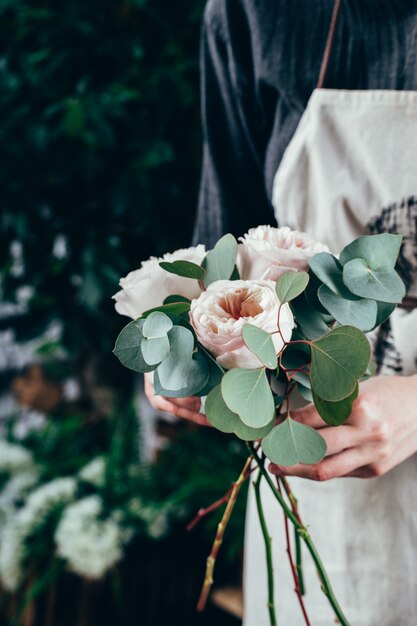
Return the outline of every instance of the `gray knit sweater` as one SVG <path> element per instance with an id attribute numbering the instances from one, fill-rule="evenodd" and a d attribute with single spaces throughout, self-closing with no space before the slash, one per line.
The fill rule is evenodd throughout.
<path id="1" fill-rule="evenodd" d="M 271 200 L 273 178 L 285 150 L 297 126 L 312 91 L 316 86 L 333 6 L 333 0 L 209 0 L 205 11 L 201 49 L 202 82 L 203 160 L 200 194 L 194 239 L 211 246 L 224 231 L 239 236 L 255 225 L 274 222 Z M 343 0 L 325 87 L 344 89 L 378 89 L 417 90 L 417 0 Z"/>

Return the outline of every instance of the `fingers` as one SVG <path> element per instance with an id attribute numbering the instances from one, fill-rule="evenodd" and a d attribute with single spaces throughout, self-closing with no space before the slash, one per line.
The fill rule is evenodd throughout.
<path id="1" fill-rule="evenodd" d="M 206 417 L 199 412 L 201 407 L 201 399 L 197 397 L 177 398 L 169 398 L 162 396 L 155 396 L 152 379 L 151 375 L 145 375 L 145 393 L 151 405 L 155 410 L 165 412 L 180 418 L 185 419 L 202 426 L 210 426 L 210 425 Z"/>
<path id="2" fill-rule="evenodd" d="M 364 458 L 364 454 L 360 448 L 351 448 L 333 456 L 324 458 L 319 464 L 313 465 L 308 465 L 300 464 L 289 467 L 278 466 L 271 463 L 270 469 L 271 473 L 280 476 L 296 476 L 316 481 L 326 481 L 335 478 L 349 475 L 361 468 L 368 462 Z"/>
<path id="3" fill-rule="evenodd" d="M 320 434 L 325 441 L 327 446 L 326 457 L 338 454 L 344 450 L 354 447 L 360 443 L 360 435 L 357 429 L 348 425 L 344 425 L 336 427 L 328 427 L 320 429 Z"/>
<path id="4" fill-rule="evenodd" d="M 310 404 L 305 407 L 295 410 L 291 412 L 291 417 L 295 420 L 309 426 L 313 428 L 322 428 L 327 427 L 327 425 L 320 416 L 315 407 L 314 404 Z"/>

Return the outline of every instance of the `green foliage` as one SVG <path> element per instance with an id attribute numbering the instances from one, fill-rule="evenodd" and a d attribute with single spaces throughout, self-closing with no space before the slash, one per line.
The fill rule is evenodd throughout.
<path id="1" fill-rule="evenodd" d="M 325 309 L 342 325 L 352 325 L 364 331 L 368 331 L 372 329 L 376 323 L 378 307 L 376 301 L 358 297 L 348 293 L 343 297 L 335 293 L 324 284 L 318 289 L 318 298 Z"/>
<path id="2" fill-rule="evenodd" d="M 290 271 L 281 276 L 276 283 L 276 291 L 279 301 L 283 304 L 295 299 L 306 289 L 309 282 L 309 275 L 303 271 L 296 272 L 294 271 Z"/>
<path id="3" fill-rule="evenodd" d="M 239 438 L 245 441 L 254 441 L 267 435 L 273 427 L 274 419 L 266 426 L 262 428 L 252 428 L 246 425 L 240 418 L 238 414 L 231 411 L 226 404 L 223 399 L 220 385 L 218 385 L 208 394 L 205 407 L 205 410 L 207 418 L 213 426 L 222 432 L 227 433 L 233 433 Z"/>
<path id="4" fill-rule="evenodd" d="M 206 257 L 203 262 L 206 273 L 204 281 L 206 287 L 218 280 L 227 280 L 231 278 L 235 269 L 237 253 L 237 243 L 235 238 L 230 234 L 226 234 L 218 241 L 213 249 L 207 253 Z"/>
<path id="5" fill-rule="evenodd" d="M 271 389 L 264 369 L 245 369 L 237 368 L 227 372 L 222 380 L 222 393 L 224 401 L 231 411 L 237 413 L 243 422 L 248 426 L 255 428 L 261 428 L 267 426 L 271 421 L 275 414 L 275 405 Z"/>
<path id="6" fill-rule="evenodd" d="M 136 321 L 131 322 L 123 328 L 118 337 L 114 349 L 114 353 L 124 366 L 134 371 L 144 373 L 149 372 L 155 369 L 154 365 L 149 365 L 144 359 L 142 355 L 141 347 L 143 339 L 143 331 L 144 320 L 141 319 Z"/>
<path id="7" fill-rule="evenodd" d="M 243 327 L 242 334 L 245 344 L 259 359 L 266 367 L 273 370 L 277 368 L 277 354 L 270 334 L 259 328 L 247 322 Z"/>
<path id="8" fill-rule="evenodd" d="M 313 391 L 318 397 L 331 402 L 337 402 L 346 398 L 352 394 L 359 380 L 365 373 L 370 362 L 371 350 L 369 342 L 362 332 L 353 327 L 343 326 L 330 331 L 327 335 L 311 343 L 312 360 L 311 365 L 311 383 Z"/>
<path id="9" fill-rule="evenodd" d="M 163 261 L 159 263 L 162 269 L 168 272 L 182 277 L 186 277 L 192 279 L 203 280 L 205 273 L 202 267 L 196 264 L 189 261 L 177 260 L 173 262 L 167 262 Z"/>
<path id="10" fill-rule="evenodd" d="M 194 348 L 194 339 L 192 333 L 186 328 L 179 326 L 174 326 L 168 333 L 170 348 L 168 355 L 158 367 L 158 371 L 159 379 L 163 387 L 175 391 L 179 390 L 187 386 L 189 379 L 192 361 L 192 356 Z"/>
<path id="11" fill-rule="evenodd" d="M 98 353 L 109 380 L 120 387 L 127 376 L 110 355 L 111 343 L 121 324 L 110 299 L 120 277 L 149 257 L 189 244 L 195 212 L 200 165 L 200 130 L 198 60 L 200 21 L 204 0 L 138 0 L 91 2 L 72 0 L 64 5 L 48 0 L 40 4 L 30 0 L 0 2 L 0 35 L 3 47 L 0 74 L 1 153 L 0 184 L 2 195 L 0 226 L 0 271 L 4 298 L 13 299 L 19 286 L 35 285 L 28 318 L 16 327 L 18 338 L 36 336 L 51 317 L 63 320 L 65 345 L 72 355 Z M 13 241 L 21 242 L 23 258 L 17 273 L 10 247 Z"/>
<path id="12" fill-rule="evenodd" d="M 192 358 L 187 376 L 187 383 L 178 389 L 172 389 L 172 384 L 167 388 L 161 383 L 160 368 L 157 369 L 154 376 L 154 386 L 156 394 L 171 397 L 184 397 L 198 395 L 206 395 L 206 387 L 209 383 L 211 372 L 210 365 L 206 357 L 200 352 L 195 352 L 192 356 Z M 213 387 L 210 383 L 210 389 Z M 216 378 L 213 383 L 217 382 Z"/>
<path id="13" fill-rule="evenodd" d="M 318 297 L 320 305 L 338 322 L 343 325 L 352 325 L 364 331 L 370 331 L 384 321 L 394 309 L 392 305 L 401 301 L 405 294 L 405 287 L 395 268 L 396 263 L 401 244 L 402 237 L 397 235 L 382 234 L 377 235 L 361 237 L 349 244 L 342 252 L 339 260 L 329 253 L 320 253 L 311 259 L 309 267 L 319 281 L 315 286 L 313 297 L 313 306 L 318 307 L 314 299 Z M 314 333 L 308 328 L 310 336 Z"/>
<path id="14" fill-rule="evenodd" d="M 352 411 L 353 403 L 358 396 L 359 388 L 357 383 L 351 395 L 337 402 L 326 401 L 318 397 L 313 390 L 312 395 L 312 399 L 320 415 L 327 424 L 331 426 L 338 426 L 345 422 L 349 417 Z"/>
<path id="15" fill-rule="evenodd" d="M 150 339 L 161 338 L 166 337 L 167 333 L 171 330 L 173 326 L 173 322 L 167 315 L 162 312 L 155 312 L 146 317 L 144 322 L 142 331 L 145 338 Z"/>
<path id="16" fill-rule="evenodd" d="M 286 466 L 294 465 L 299 463 L 312 464 L 320 462 L 326 453 L 326 444 L 324 440 L 317 430 L 296 421 L 289 417 L 286 420 L 274 428 L 262 441 L 262 449 L 268 459 L 279 465 Z"/>

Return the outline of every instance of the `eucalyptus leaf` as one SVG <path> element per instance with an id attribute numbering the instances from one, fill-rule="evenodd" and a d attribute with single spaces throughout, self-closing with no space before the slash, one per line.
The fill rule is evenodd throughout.
<path id="1" fill-rule="evenodd" d="M 298 297 L 306 288 L 309 282 L 309 275 L 303 271 L 289 271 L 280 276 L 276 283 L 276 293 L 282 305 Z"/>
<path id="2" fill-rule="evenodd" d="M 277 356 L 271 335 L 263 330 L 251 324 L 247 323 L 243 326 L 242 333 L 243 339 L 246 345 L 259 359 L 266 367 L 273 370 L 277 368 Z"/>
<path id="3" fill-rule="evenodd" d="M 354 300 L 349 294 L 347 298 L 340 296 L 329 289 L 326 285 L 322 285 L 318 292 L 319 299 L 324 308 L 342 325 L 351 325 L 356 327 L 363 331 L 368 331 L 375 327 L 378 308 L 375 300 L 363 299 L 353 296 Z"/>
<path id="4" fill-rule="evenodd" d="M 377 317 L 376 321 L 375 326 L 379 326 L 388 319 L 395 309 L 396 305 L 395 303 L 377 302 Z"/>
<path id="5" fill-rule="evenodd" d="M 208 252 L 203 262 L 203 266 L 205 270 L 204 284 L 206 287 L 218 280 L 229 280 L 235 269 L 238 248 L 236 240 L 231 234 L 226 234 L 218 241 L 212 250 Z"/>
<path id="6" fill-rule="evenodd" d="M 367 261 L 358 258 L 350 261 L 345 264 L 343 272 L 343 278 L 346 285 L 351 292 L 359 296 L 389 303 L 400 303 L 406 293 L 405 286 L 403 282 L 395 270 L 388 266 L 384 266 L 374 269 L 368 265 Z"/>
<path id="7" fill-rule="evenodd" d="M 152 371 L 156 368 L 146 362 L 142 356 L 141 347 L 143 336 L 142 330 L 143 328 L 144 320 L 140 319 L 129 323 L 124 327 L 117 338 L 113 352 L 115 355 L 124 366 L 136 372 L 144 373 Z"/>
<path id="8" fill-rule="evenodd" d="M 295 316 L 296 322 L 305 337 L 310 340 L 314 340 L 324 335 L 329 331 L 328 326 L 322 314 L 320 313 L 311 306 L 304 297 L 297 300 L 294 306 Z"/>
<path id="9" fill-rule="evenodd" d="M 299 463 L 308 464 L 315 464 L 320 462 L 323 458 L 327 449 L 325 441 L 318 431 L 310 427 L 295 421 L 290 417 L 274 428 L 262 441 L 262 449 L 267 458 L 278 465 L 285 466 L 291 466 Z"/>
<path id="10" fill-rule="evenodd" d="M 190 308 L 190 303 L 187 301 L 180 301 L 178 302 L 166 304 L 156 307 L 144 312 L 142 316 L 144 318 L 146 318 L 153 313 L 159 311 L 164 313 L 168 315 L 171 313 L 173 314 L 180 315 L 185 312 L 188 312 Z"/>
<path id="11" fill-rule="evenodd" d="M 357 383 L 351 395 L 338 402 L 330 402 L 322 399 L 313 392 L 312 391 L 313 401 L 318 412 L 324 421 L 331 426 L 338 426 L 344 423 L 349 417 L 351 415 L 353 404 L 358 395 L 358 385 Z"/>
<path id="12" fill-rule="evenodd" d="M 336 294 L 343 295 L 348 291 L 343 282 L 343 267 L 333 255 L 327 252 L 322 252 L 317 254 L 310 260 L 309 265 L 312 271 L 320 281 Z"/>
<path id="13" fill-rule="evenodd" d="M 304 386 L 304 385 L 297 382 L 297 389 L 301 397 L 305 400 L 310 403 L 313 403 L 313 397 L 311 388 L 309 387 Z"/>
<path id="14" fill-rule="evenodd" d="M 201 395 L 202 390 L 205 388 L 209 380 L 210 374 L 210 370 L 208 362 L 200 353 L 197 352 L 193 354 L 187 385 L 177 390 L 170 390 L 162 386 L 159 375 L 158 370 L 154 373 L 154 387 L 155 395 L 160 395 L 168 397 L 172 397 L 181 398 L 190 396 Z"/>
<path id="15" fill-rule="evenodd" d="M 327 335 L 311 343 L 312 362 L 311 367 L 311 383 L 314 394 L 326 401 L 337 402 L 351 395 L 356 387 L 357 380 L 361 378 L 366 371 L 371 357 L 371 350 L 369 342 L 361 331 L 351 326 L 343 326 L 330 331 Z"/>
<path id="16" fill-rule="evenodd" d="M 222 380 L 222 394 L 225 402 L 231 411 L 237 413 L 246 425 L 255 428 L 260 428 L 268 425 L 275 416 L 275 407 L 273 395 L 264 369 L 245 369 L 237 368 L 227 372 Z"/>
<path id="17" fill-rule="evenodd" d="M 270 423 L 261 428 L 252 428 L 243 423 L 238 414 L 231 411 L 224 401 L 221 391 L 221 387 L 219 384 L 210 392 L 206 400 L 205 410 L 207 418 L 214 427 L 224 433 L 234 433 L 236 436 L 245 441 L 253 441 L 261 438 L 267 435 L 273 427 L 275 419 L 272 419 Z"/>
<path id="18" fill-rule="evenodd" d="M 370 268 L 375 269 L 383 267 L 389 267 L 394 268 L 401 248 L 402 236 L 393 234 L 383 233 L 384 234 L 373 235 L 360 237 L 344 248 L 340 255 L 340 262 L 343 266 L 350 261 L 357 259 L 362 259 L 366 261 Z"/>
<path id="19" fill-rule="evenodd" d="M 158 367 L 158 372 L 160 383 L 166 390 L 177 391 L 188 386 L 192 363 L 192 356 L 194 348 L 194 337 L 190 330 L 181 326 L 175 326 L 169 331 L 168 335 L 170 346 L 170 352 L 163 362 Z"/>
<path id="20" fill-rule="evenodd" d="M 205 274 L 204 270 L 201 266 L 189 261 L 181 260 L 177 260 L 172 262 L 161 261 L 159 264 L 161 268 L 169 272 L 179 276 L 198 280 L 202 280 Z"/>
<path id="21" fill-rule="evenodd" d="M 177 294 L 173 294 L 166 297 L 163 303 L 164 305 L 169 304 L 182 303 L 186 303 L 191 304 L 191 300 L 183 296 Z"/>
<path id="22" fill-rule="evenodd" d="M 281 362 L 284 368 L 288 370 L 288 373 L 294 381 L 298 382 L 306 387 L 310 387 L 309 371 L 310 367 L 311 355 L 309 346 L 305 344 L 299 344 L 291 345 L 291 344 L 285 348 L 281 358 Z M 299 369 L 301 371 L 295 371 Z"/>
<path id="23" fill-rule="evenodd" d="M 147 316 L 144 322 L 142 331 L 145 338 L 149 339 L 162 338 L 166 336 L 173 326 L 173 323 L 169 317 L 164 313 L 159 311 L 156 311 Z"/>
<path id="24" fill-rule="evenodd" d="M 162 362 L 168 355 L 170 350 L 170 343 L 167 335 L 162 337 L 150 338 L 143 337 L 141 344 L 141 349 L 143 358 L 148 365 L 153 365 L 155 366 Z"/>

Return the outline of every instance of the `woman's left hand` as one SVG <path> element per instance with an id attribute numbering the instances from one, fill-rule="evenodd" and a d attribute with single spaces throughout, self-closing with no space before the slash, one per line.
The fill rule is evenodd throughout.
<path id="1" fill-rule="evenodd" d="M 338 477 L 356 477 L 369 478 L 383 475 L 417 451 L 417 377 L 382 376 L 371 379 L 361 384 L 359 395 L 353 406 L 352 414 L 342 426 L 330 427 L 325 424 L 313 405 L 292 412 L 291 416 L 298 421 L 319 430 L 327 445 L 326 457 L 316 465 L 301 464 L 289 467 L 284 467 L 271 464 L 270 471 L 276 475 L 298 476 L 318 481 L 324 481 Z"/>

